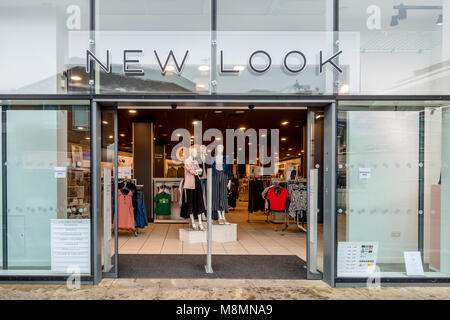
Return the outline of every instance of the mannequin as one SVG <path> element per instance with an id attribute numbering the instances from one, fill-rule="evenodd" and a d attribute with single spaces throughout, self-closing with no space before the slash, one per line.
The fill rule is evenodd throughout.
<path id="1" fill-rule="evenodd" d="M 199 179 L 199 175 L 201 175 L 203 170 L 199 167 L 198 162 L 196 159 L 197 155 L 197 148 L 190 148 L 188 158 L 184 161 L 185 167 L 185 176 L 183 188 L 186 190 L 186 196 L 187 210 L 190 217 L 191 222 L 191 226 L 193 230 L 197 230 L 204 231 L 205 229 L 202 223 L 202 215 L 205 211 L 205 207 L 201 190 L 201 184 Z M 196 224 L 195 219 L 195 214 L 198 219 L 198 225 Z"/>
<path id="2" fill-rule="evenodd" d="M 206 160 L 207 152 L 207 148 L 205 145 L 201 145 L 200 148 L 200 158 L 199 160 L 202 171 L 201 175 L 199 177 L 200 180 L 202 193 L 205 206 L 206 206 L 207 200 L 207 167 Z M 207 220 L 205 213 L 202 213 L 202 220 L 205 221 Z"/>
<path id="3" fill-rule="evenodd" d="M 225 213 L 228 212 L 228 191 L 231 185 L 231 166 L 227 163 L 226 158 L 223 154 L 224 149 L 223 145 L 218 145 L 216 150 L 217 152 L 212 165 L 212 180 L 213 178 L 212 185 L 212 208 L 214 217 L 213 218 L 218 221 L 220 225 L 229 224 L 226 220 Z"/>

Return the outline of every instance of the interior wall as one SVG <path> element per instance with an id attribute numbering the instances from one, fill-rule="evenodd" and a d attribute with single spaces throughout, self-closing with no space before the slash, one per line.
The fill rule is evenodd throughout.
<path id="1" fill-rule="evenodd" d="M 403 251 L 417 251 L 418 237 L 417 231 L 418 227 L 417 210 L 418 206 L 418 190 L 419 130 L 419 112 L 348 112 L 348 166 L 347 178 L 348 198 L 347 241 L 379 241 L 378 263 L 403 263 Z M 369 179 L 360 179 L 360 168 L 371 168 L 371 175 Z"/>

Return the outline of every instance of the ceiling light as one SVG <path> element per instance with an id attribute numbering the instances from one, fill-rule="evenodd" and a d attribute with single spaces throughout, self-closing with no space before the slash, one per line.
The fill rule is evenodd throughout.
<path id="1" fill-rule="evenodd" d="M 202 84 L 196 84 L 196 90 L 198 91 L 202 91 L 207 89 L 206 85 Z"/>
<path id="2" fill-rule="evenodd" d="M 301 153 L 304 153 L 304 150 L 301 150 Z"/>
<path id="3" fill-rule="evenodd" d="M 291 151 L 294 149 L 290 148 L 287 150 Z"/>
<path id="4" fill-rule="evenodd" d="M 246 112 L 243 110 L 236 110 L 235 113 L 238 114 L 243 114 Z"/>
<path id="5" fill-rule="evenodd" d="M 121 133 L 120 135 L 121 137 L 125 137 L 125 134 Z"/>
<path id="6" fill-rule="evenodd" d="M 199 121 L 195 120 L 191 123 L 195 125 L 199 123 L 197 122 Z"/>
<path id="7" fill-rule="evenodd" d="M 246 127 L 245 127 L 238 128 L 242 131 L 245 131 L 246 129 Z"/>
<path id="8" fill-rule="evenodd" d="M 81 126 L 79 126 L 78 125 L 77 130 L 84 130 L 85 128 Z"/>
<path id="9" fill-rule="evenodd" d="M 204 72 L 209 71 L 210 67 L 207 65 L 202 65 L 198 67 L 198 70 L 202 72 Z"/>
<path id="10" fill-rule="evenodd" d="M 73 81 L 81 81 L 82 79 L 83 78 L 77 75 L 73 75 L 69 78 Z"/>
<path id="11" fill-rule="evenodd" d="M 437 27 L 438 26 L 442 26 L 443 24 L 443 16 L 444 15 L 440 14 L 436 22 Z"/>
<path id="12" fill-rule="evenodd" d="M 400 23 L 398 21 L 398 17 L 399 16 L 395 15 L 393 16 L 392 16 L 390 25 L 391 27 L 396 26 Z"/>
<path id="13" fill-rule="evenodd" d="M 133 114 L 137 113 L 137 111 L 132 109 L 133 110 L 129 110 L 129 113 Z"/>
<path id="14" fill-rule="evenodd" d="M 103 120 L 102 123 L 106 125 L 107 123 L 108 125 L 108 121 Z"/>
<path id="15" fill-rule="evenodd" d="M 262 134 L 261 137 L 266 137 L 267 135 L 266 134 Z"/>
<path id="16" fill-rule="evenodd" d="M 286 156 L 290 156 L 290 154 L 286 154 Z"/>
<path id="17" fill-rule="evenodd" d="M 108 137 L 111 139 L 115 138 L 111 135 Z"/>
<path id="18" fill-rule="evenodd" d="M 216 110 L 213 112 L 219 114 L 222 113 L 224 112 L 221 110 Z"/>
<path id="19" fill-rule="evenodd" d="M 84 139 L 89 140 L 90 140 L 90 137 L 87 137 Z"/>
<path id="20" fill-rule="evenodd" d="M 343 84 L 339 87 L 339 94 L 344 95 L 349 93 L 350 89 L 348 84 L 345 83 Z"/>
<path id="21" fill-rule="evenodd" d="M 289 121 L 284 121 L 280 124 L 284 125 L 288 125 L 289 123 Z"/>
<path id="22" fill-rule="evenodd" d="M 282 137 L 281 140 L 282 141 L 287 141 L 287 138 L 286 137 Z"/>

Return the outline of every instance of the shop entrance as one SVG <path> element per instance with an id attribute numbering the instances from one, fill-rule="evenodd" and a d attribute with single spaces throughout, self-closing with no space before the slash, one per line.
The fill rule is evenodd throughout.
<path id="1" fill-rule="evenodd" d="M 325 115 L 323 107 L 300 104 L 257 105 L 215 104 L 210 105 L 174 104 L 166 106 L 120 103 L 113 106 L 103 106 L 101 114 L 102 258 L 103 275 L 136 278 L 198 278 L 321 279 L 323 270 L 324 208 L 324 149 Z M 212 274 L 206 274 L 204 267 L 208 250 L 207 235 L 207 221 L 208 207 L 212 218 Z"/>

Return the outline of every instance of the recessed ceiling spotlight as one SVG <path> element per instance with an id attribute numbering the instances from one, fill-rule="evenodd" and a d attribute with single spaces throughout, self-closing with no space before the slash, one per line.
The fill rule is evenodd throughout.
<path id="1" fill-rule="evenodd" d="M 195 120 L 191 123 L 195 125 L 199 123 L 197 122 L 199 121 Z"/>
<path id="2" fill-rule="evenodd" d="M 281 124 L 284 126 L 289 124 L 289 121 L 283 121 Z"/>
<path id="3" fill-rule="evenodd" d="M 286 137 L 282 137 L 281 140 L 282 141 L 287 141 L 287 138 Z"/>
<path id="4" fill-rule="evenodd" d="M 125 134 L 123 133 L 120 134 L 121 137 L 125 137 Z"/>
<path id="5" fill-rule="evenodd" d="M 198 70 L 202 72 L 205 72 L 210 70 L 210 67 L 207 65 L 202 65 L 198 67 Z"/>
<path id="6" fill-rule="evenodd" d="M 219 114 L 222 113 L 224 112 L 221 110 L 216 110 L 213 112 Z"/>
<path id="7" fill-rule="evenodd" d="M 133 114 L 137 113 L 137 111 L 133 109 L 128 111 L 130 112 L 129 113 Z"/>
<path id="8" fill-rule="evenodd" d="M 241 131 L 245 131 L 246 129 L 246 127 L 241 127 L 239 128 Z"/>
<path id="9" fill-rule="evenodd" d="M 82 77 L 77 75 L 73 75 L 69 78 L 73 81 L 81 81 L 82 79 Z"/>
<path id="10" fill-rule="evenodd" d="M 236 110 L 235 113 L 238 114 L 243 114 L 246 112 L 243 110 Z"/>
<path id="11" fill-rule="evenodd" d="M 111 139 L 115 138 L 111 135 L 108 137 Z"/>

